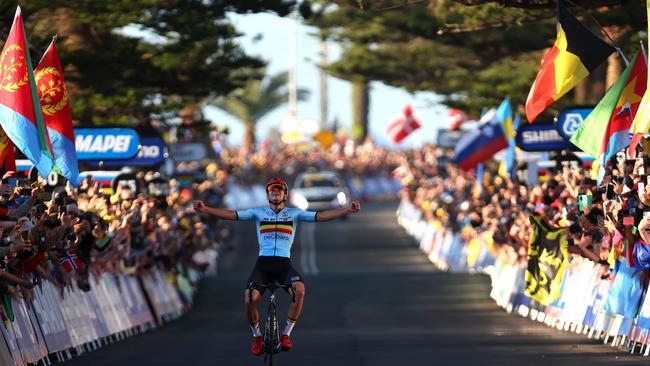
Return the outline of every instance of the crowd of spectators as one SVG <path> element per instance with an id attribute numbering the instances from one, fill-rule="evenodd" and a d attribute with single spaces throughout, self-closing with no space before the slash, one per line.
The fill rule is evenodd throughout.
<path id="1" fill-rule="evenodd" d="M 650 241 L 650 185 L 645 171 L 650 168 L 650 159 L 642 148 L 637 149 L 636 156 L 630 160 L 621 154 L 609 165 L 600 187 L 593 181 L 590 168 L 562 166 L 548 171 L 533 185 L 500 173 L 498 164 L 486 164 L 482 177 L 477 176 L 476 170 L 465 172 L 452 163 L 453 151 L 427 145 L 423 150 L 400 154 L 400 165 L 393 173 L 404 185 L 403 197 L 422 209 L 425 218 L 441 222 L 443 226 L 460 233 L 465 241 L 481 236 L 482 242 L 490 244 L 493 253 L 508 263 L 526 262 L 528 246 L 535 227 L 529 220 L 530 212 L 538 212 L 552 228 L 565 228 L 569 252 L 603 264 L 603 278 L 609 277 L 613 258 L 634 256 L 638 265 L 649 268 L 648 258 L 639 253 Z"/>
<path id="2" fill-rule="evenodd" d="M 11 179 L 7 173 L 0 186 L 0 288 L 0 294 L 24 298 L 28 304 L 32 289 L 43 281 L 50 281 L 58 286 L 63 297 L 65 287 L 75 285 L 83 291 L 91 291 L 91 276 L 99 277 L 102 273 L 145 274 L 149 268 L 159 267 L 173 274 L 193 268 L 199 271 L 205 271 L 209 263 L 207 254 L 214 250 L 220 239 L 201 216 L 190 210 L 195 188 L 175 189 L 173 183 L 169 194 L 162 196 L 137 194 L 122 183 L 110 194 L 90 177 L 84 179 L 78 188 L 58 188 L 49 194 L 45 193 L 41 182 L 34 182 L 27 179 Z M 0 306 L 5 318 L 11 318 L 6 300 L 4 308 Z"/>
<path id="3" fill-rule="evenodd" d="M 224 149 L 220 154 L 221 166 L 226 172 L 234 177 L 240 185 L 258 184 L 272 177 L 281 177 L 291 183 L 299 173 L 303 172 L 310 168 L 318 170 L 328 170 L 336 172 L 346 180 L 363 175 L 374 176 L 388 176 L 393 168 L 397 166 L 396 156 L 390 149 L 374 144 L 369 140 L 362 144 L 356 145 L 351 141 L 337 143 L 326 149 L 310 144 L 304 144 L 269 146 L 250 152 L 243 149 L 231 148 Z"/>

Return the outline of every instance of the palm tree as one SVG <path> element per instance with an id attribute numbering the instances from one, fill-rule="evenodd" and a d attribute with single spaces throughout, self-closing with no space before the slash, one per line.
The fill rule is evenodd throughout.
<path id="1" fill-rule="evenodd" d="M 288 72 L 282 72 L 271 76 L 267 76 L 264 80 L 252 80 L 243 87 L 235 90 L 226 96 L 216 99 L 212 104 L 238 119 L 244 124 L 246 129 L 243 144 L 246 149 L 250 150 L 255 142 L 256 124 L 261 118 L 270 112 L 288 101 L 289 92 L 286 88 L 288 77 Z M 308 90 L 302 89 L 298 89 L 296 98 L 300 101 L 306 100 L 309 94 Z"/>

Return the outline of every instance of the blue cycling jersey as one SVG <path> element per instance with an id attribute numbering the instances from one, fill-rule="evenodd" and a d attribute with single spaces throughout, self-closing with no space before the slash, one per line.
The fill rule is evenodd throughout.
<path id="1" fill-rule="evenodd" d="M 237 220 L 242 221 L 255 221 L 257 228 L 259 249 L 259 256 L 278 256 L 290 258 L 290 251 L 297 229 L 297 221 L 312 222 L 316 221 L 316 211 L 307 211 L 296 208 L 283 208 L 277 213 L 269 207 L 260 207 L 237 211 Z"/>

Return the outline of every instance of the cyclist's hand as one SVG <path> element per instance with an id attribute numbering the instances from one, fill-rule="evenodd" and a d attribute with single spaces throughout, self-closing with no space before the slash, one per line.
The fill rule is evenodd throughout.
<path id="1" fill-rule="evenodd" d="M 204 203 L 200 200 L 196 200 L 198 201 L 195 201 L 193 206 L 194 210 L 194 211 L 198 212 L 202 212 L 202 211 L 205 207 Z"/>
<path id="2" fill-rule="evenodd" d="M 350 206 L 351 212 L 351 213 L 355 213 L 361 210 L 360 202 L 355 200 L 351 202 L 351 208 Z"/>

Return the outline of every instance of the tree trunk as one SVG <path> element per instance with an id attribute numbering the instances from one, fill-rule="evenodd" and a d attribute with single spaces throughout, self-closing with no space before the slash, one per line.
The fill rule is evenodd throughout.
<path id="1" fill-rule="evenodd" d="M 574 89 L 574 103 L 577 105 L 586 105 L 587 101 L 588 87 L 586 82 L 580 82 L 582 83 L 578 83 Z"/>
<path id="2" fill-rule="evenodd" d="M 256 125 L 255 123 L 251 121 L 247 121 L 246 123 L 245 121 L 245 133 L 243 141 L 243 147 L 248 151 L 253 151 L 256 140 L 256 135 L 255 131 Z"/>
<path id="3" fill-rule="evenodd" d="M 369 86 L 367 81 L 363 80 L 353 81 L 352 90 L 352 102 L 353 114 L 352 137 L 357 143 L 363 143 L 367 136 L 368 132 L 369 93 Z"/>
<path id="4" fill-rule="evenodd" d="M 619 54 L 616 52 L 609 56 L 607 63 L 606 84 L 606 88 L 609 89 L 620 77 L 622 73 L 622 67 Z"/>

